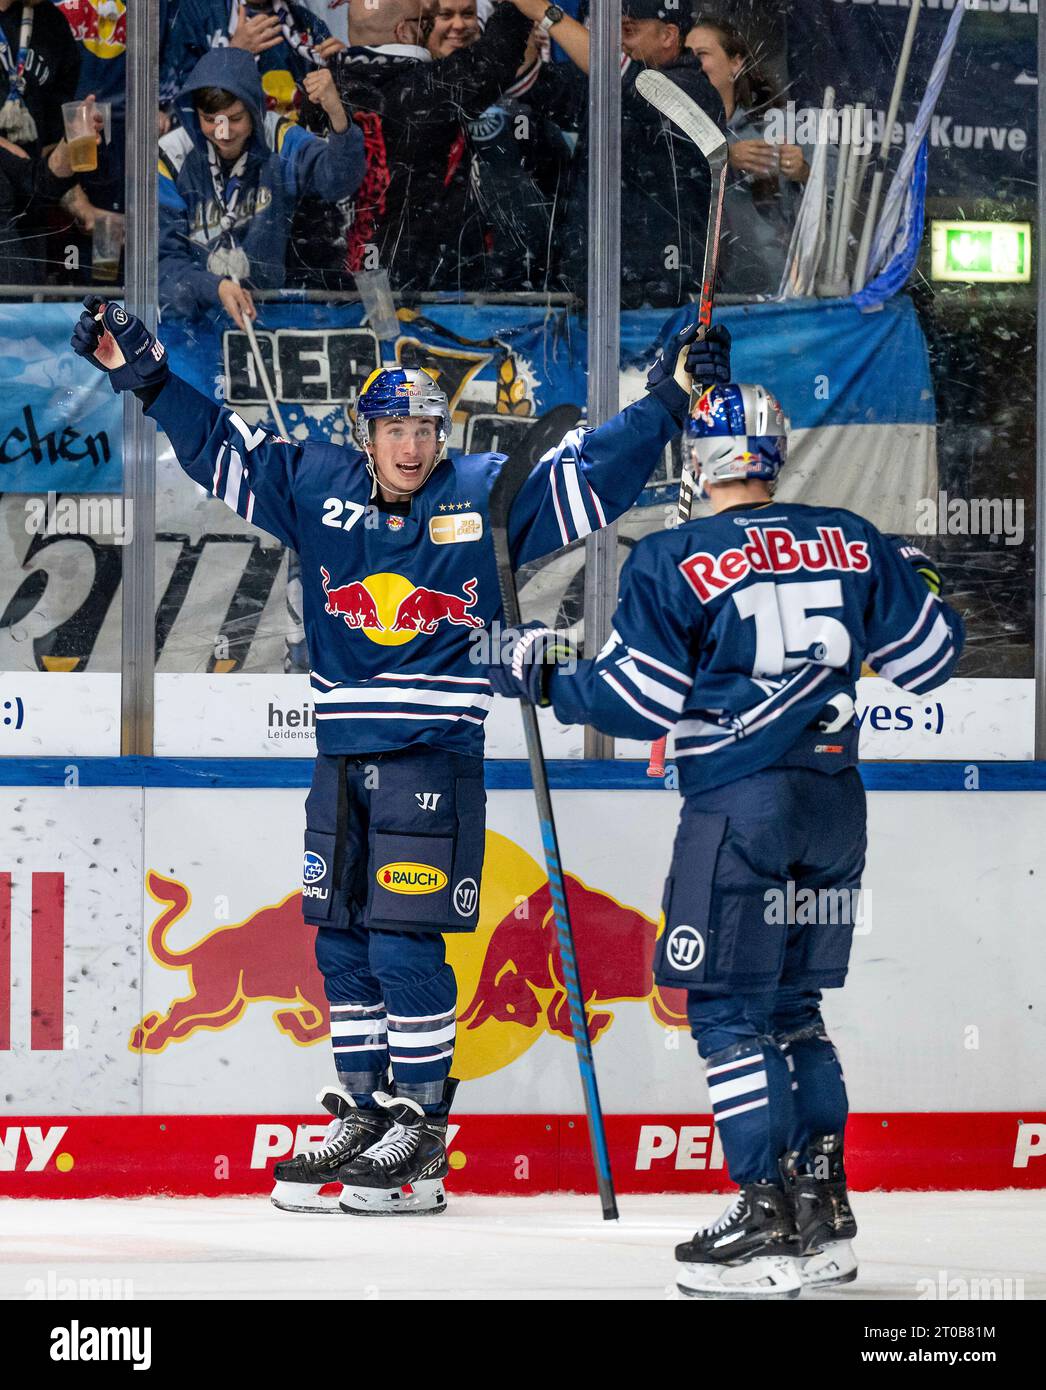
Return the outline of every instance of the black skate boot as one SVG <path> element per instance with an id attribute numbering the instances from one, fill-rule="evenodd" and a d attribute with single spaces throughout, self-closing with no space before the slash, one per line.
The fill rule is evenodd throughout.
<path id="1" fill-rule="evenodd" d="M 798 1297 L 802 1287 L 797 1265 L 798 1246 L 789 1196 L 770 1182 L 744 1184 L 728 1209 L 716 1222 L 698 1231 L 691 1241 L 676 1247 L 675 1256 L 679 1263 L 677 1286 L 688 1297 L 781 1299 Z"/>
<path id="2" fill-rule="evenodd" d="M 271 1197 L 273 1205 L 284 1211 L 315 1213 L 340 1212 L 338 1194 L 323 1196 L 320 1190 L 323 1186 L 338 1182 L 338 1167 L 356 1157 L 383 1135 L 390 1125 L 387 1111 L 359 1109 L 348 1094 L 339 1087 L 332 1086 L 324 1089 L 316 1098 L 334 1117 L 327 1130 L 323 1147 L 314 1152 L 300 1154 L 276 1164 L 273 1173 L 275 1184 Z"/>
<path id="3" fill-rule="evenodd" d="M 799 1154 L 789 1153 L 782 1160 L 782 1171 L 789 1186 L 800 1245 L 799 1269 L 804 1286 L 825 1286 L 852 1282 L 857 1276 L 858 1263 L 850 1243 L 857 1233 L 857 1225 L 849 1204 L 843 1160 L 841 1134 L 829 1134 L 812 1139 L 807 1146 L 809 1173 L 798 1170 Z"/>
<path id="4" fill-rule="evenodd" d="M 386 1133 L 353 1161 L 342 1166 L 337 1177 L 343 1184 L 340 1202 L 342 1211 L 363 1215 L 436 1214 L 446 1209 L 446 1197 L 442 1180 L 448 1173 L 446 1137 L 450 1105 L 458 1083 L 451 1077 L 445 1084 L 442 1108 L 440 1114 L 426 1114 L 420 1105 L 411 1099 L 376 1093 L 373 1099 L 389 1117 L 389 1127 Z"/>

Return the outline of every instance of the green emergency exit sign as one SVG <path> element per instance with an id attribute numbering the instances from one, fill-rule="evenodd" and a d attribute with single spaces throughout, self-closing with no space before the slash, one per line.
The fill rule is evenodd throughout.
<path id="1" fill-rule="evenodd" d="M 931 278 L 938 281 L 994 283 L 1026 283 L 1031 281 L 1031 224 L 1026 222 L 1008 223 L 934 220 L 931 227 Z"/>

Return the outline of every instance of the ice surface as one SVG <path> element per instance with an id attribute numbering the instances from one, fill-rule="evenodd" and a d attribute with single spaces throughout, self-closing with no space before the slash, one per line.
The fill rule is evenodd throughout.
<path id="1" fill-rule="evenodd" d="M 266 1198 L 57 1201 L 0 1200 L 0 1298 L 19 1300 L 48 1287 L 73 1294 L 57 1280 L 120 1280 L 136 1299 L 474 1298 L 659 1299 L 674 1297 L 672 1245 L 723 1209 L 723 1196 L 624 1196 L 620 1223 L 602 1223 L 595 1197 L 561 1195 L 530 1198 L 452 1197 L 445 1215 L 395 1219 L 292 1215 L 272 1209 Z M 856 1284 L 803 1297 L 854 1299 L 918 1299 L 952 1281 L 1009 1280 L 1008 1297 L 1046 1298 L 1046 1192 L 1007 1192 L 950 1194 L 854 1194 L 861 1270 Z M 952 1299 L 965 1286 L 952 1282 Z"/>

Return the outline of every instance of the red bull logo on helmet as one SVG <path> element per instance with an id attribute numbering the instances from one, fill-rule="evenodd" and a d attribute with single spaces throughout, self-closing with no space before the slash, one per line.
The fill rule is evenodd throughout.
<path id="1" fill-rule="evenodd" d="M 379 573 L 333 586 L 330 573 L 321 565 L 321 578 L 326 601 L 325 612 L 380 645 L 401 645 L 420 635 L 434 635 L 442 623 L 473 629 L 483 628 L 485 620 L 473 611 L 478 601 L 478 580 L 474 576 L 463 584 L 461 593 L 449 593 L 414 584 L 409 578 L 393 573 Z"/>
<path id="2" fill-rule="evenodd" d="M 397 862 L 381 866 L 374 876 L 379 885 L 387 891 L 400 894 L 413 895 L 429 894 L 438 891 L 448 883 L 447 874 L 433 866 L 409 862 Z"/>
<path id="3" fill-rule="evenodd" d="M 708 388 L 698 399 L 695 403 L 691 413 L 691 418 L 700 421 L 708 427 L 714 426 L 715 420 L 712 393 L 713 388 Z"/>

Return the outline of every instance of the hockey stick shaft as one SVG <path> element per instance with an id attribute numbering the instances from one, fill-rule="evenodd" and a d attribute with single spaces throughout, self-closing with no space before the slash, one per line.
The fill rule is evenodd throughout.
<path id="1" fill-rule="evenodd" d="M 273 387 L 264 362 L 254 328 L 248 316 L 244 313 L 243 318 L 244 327 L 256 368 L 276 427 L 283 438 L 288 438 L 287 431 L 277 404 Z"/>
<path id="2" fill-rule="evenodd" d="M 890 101 L 885 119 L 879 153 L 876 160 L 869 199 L 859 245 L 851 289 L 856 293 L 864 287 L 881 194 L 891 147 L 893 126 L 898 112 L 920 15 L 922 0 L 912 0 L 907 24 Z"/>
<path id="3" fill-rule="evenodd" d="M 520 703 L 561 964 L 584 1099 L 591 1148 L 603 1218 L 610 1221 L 618 1218 L 609 1154 L 584 1003 L 585 996 L 580 977 L 544 755 L 535 707 L 524 702 Z M 508 517 L 512 499 L 529 476 L 533 464 L 548 448 L 557 445 L 565 432 L 555 411 L 535 426 L 524 450 L 507 460 L 492 492 L 490 506 L 491 525 L 504 618 L 507 628 L 519 628 L 521 616 L 508 535 Z"/>
<path id="4" fill-rule="evenodd" d="M 249 317 L 244 312 L 243 322 L 254 363 L 276 427 L 281 437 L 290 439 L 276 400 L 272 384 L 264 361 L 253 325 Z M 288 658 L 295 645 L 301 642 L 304 636 L 300 615 L 295 612 L 292 596 L 293 586 L 300 588 L 301 576 L 301 559 L 294 550 L 288 548 L 287 595 L 286 601 L 288 626 L 285 636 Z M 236 284 L 240 283 L 238 278 L 234 277 Z"/>
<path id="5" fill-rule="evenodd" d="M 647 69 L 637 80 L 637 90 L 697 145 L 708 162 L 710 173 L 710 196 L 703 258 L 697 339 L 703 338 L 711 325 L 719 258 L 721 226 L 725 193 L 728 146 L 721 132 L 704 112 L 664 74 Z M 685 465 L 681 470 L 677 514 L 679 525 L 688 522 L 692 514 L 697 482 Z M 666 736 L 652 745 L 647 771 L 649 777 L 664 778 L 667 741 Z M 704 385 L 693 380 L 687 414 L 692 414 L 704 391 Z"/>

